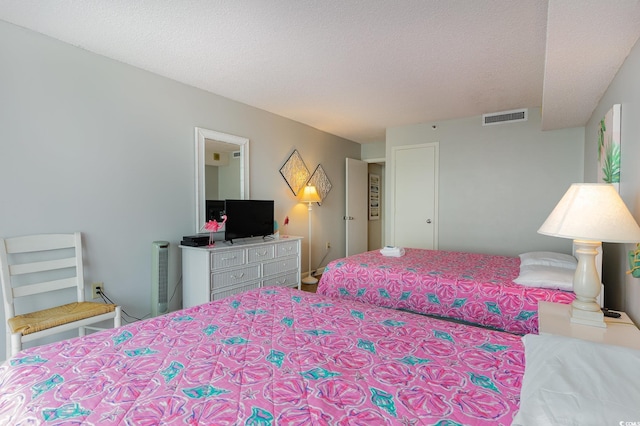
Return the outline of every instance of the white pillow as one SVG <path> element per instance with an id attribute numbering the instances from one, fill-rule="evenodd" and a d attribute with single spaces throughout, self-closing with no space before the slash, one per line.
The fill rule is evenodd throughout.
<path id="1" fill-rule="evenodd" d="M 573 279 L 575 272 L 575 268 L 574 270 L 562 267 L 539 265 L 526 265 L 520 267 L 520 274 L 513 282 L 524 286 L 541 288 L 558 289 L 566 291 L 573 291 Z"/>
<path id="2" fill-rule="evenodd" d="M 521 266 L 534 265 L 544 265 L 549 266 L 562 267 L 575 270 L 577 266 L 577 259 L 570 255 L 560 253 L 545 251 L 539 251 L 535 252 L 531 252 L 520 254 Z"/>
<path id="3" fill-rule="evenodd" d="M 523 339 L 525 350 L 525 371 L 522 385 L 519 410 L 514 419 L 512 425 L 618 425 L 624 422 L 638 422 L 640 418 L 640 404 L 638 398 L 640 394 L 640 351 L 618 346 L 608 345 L 555 335 L 525 335 Z"/>

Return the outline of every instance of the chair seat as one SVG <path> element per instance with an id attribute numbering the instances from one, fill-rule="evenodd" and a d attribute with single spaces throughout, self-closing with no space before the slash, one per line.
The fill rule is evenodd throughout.
<path id="1" fill-rule="evenodd" d="M 13 333 L 18 332 L 25 335 L 41 331 L 72 322 L 99 315 L 115 311 L 116 305 L 91 302 L 75 302 L 64 305 L 20 315 L 8 319 L 8 323 Z"/>

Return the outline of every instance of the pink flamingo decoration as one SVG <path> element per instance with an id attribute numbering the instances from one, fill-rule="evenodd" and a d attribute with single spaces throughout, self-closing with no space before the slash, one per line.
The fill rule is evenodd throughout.
<path id="1" fill-rule="evenodd" d="M 204 229 L 210 232 L 209 240 L 209 247 L 214 246 L 213 234 L 219 230 L 223 226 L 227 219 L 227 215 L 222 215 L 221 218 L 223 219 L 222 222 L 218 222 L 214 219 L 215 220 L 210 220 L 204 224 Z"/>

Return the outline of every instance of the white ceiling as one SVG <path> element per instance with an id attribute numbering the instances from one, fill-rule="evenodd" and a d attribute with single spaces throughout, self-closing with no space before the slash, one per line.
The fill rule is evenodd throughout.
<path id="1" fill-rule="evenodd" d="M 640 0 L 217 0 L 0 0 L 0 19 L 33 30 L 87 50 L 274 113 L 360 143 L 382 141 L 387 127 L 460 118 L 524 107 L 543 107 L 543 130 L 583 126 L 640 34 Z"/>

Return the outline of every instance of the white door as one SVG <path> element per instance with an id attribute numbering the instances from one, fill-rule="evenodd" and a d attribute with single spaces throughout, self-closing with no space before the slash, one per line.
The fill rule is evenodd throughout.
<path id="1" fill-rule="evenodd" d="M 349 256 L 367 251 L 367 237 L 368 205 L 367 201 L 368 195 L 368 165 L 366 162 L 350 158 L 346 158 L 346 211 L 344 216 L 346 227 L 346 255 Z"/>
<path id="2" fill-rule="evenodd" d="M 437 249 L 437 212 L 438 162 L 438 143 L 396 147 L 392 148 L 393 176 L 393 192 L 391 200 L 393 217 L 391 221 L 392 228 L 391 233 L 393 245 L 401 247 L 407 247 L 431 249 Z"/>

